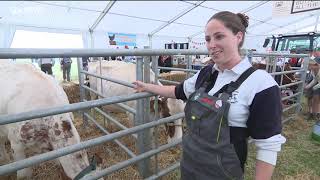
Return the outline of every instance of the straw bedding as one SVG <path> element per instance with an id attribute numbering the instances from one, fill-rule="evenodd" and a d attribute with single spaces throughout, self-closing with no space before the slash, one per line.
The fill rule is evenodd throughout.
<path id="1" fill-rule="evenodd" d="M 63 88 L 68 97 L 68 99 L 70 103 L 70 104 L 79 102 L 80 98 L 79 88 L 79 84 L 72 82 L 63 82 L 65 83 L 61 83 L 61 85 Z"/>
<path id="2" fill-rule="evenodd" d="M 169 80 L 172 81 L 181 82 L 187 78 L 187 74 L 185 72 L 177 71 L 173 71 L 169 73 L 163 73 L 159 74 L 159 79 Z M 168 83 L 162 82 L 162 84 L 166 85 Z"/>

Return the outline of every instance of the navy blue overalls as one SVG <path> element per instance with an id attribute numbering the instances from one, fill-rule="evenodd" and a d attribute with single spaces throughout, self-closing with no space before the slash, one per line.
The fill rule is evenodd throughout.
<path id="1" fill-rule="evenodd" d="M 250 67 L 234 82 L 228 84 L 223 87 L 216 93 L 212 96 L 208 95 L 205 91 L 209 83 L 208 78 L 206 80 L 195 92 L 190 95 L 185 108 L 185 114 L 188 132 L 183 138 L 182 142 L 183 150 L 181 165 L 181 178 L 184 180 L 210 180 L 239 179 L 243 179 L 243 171 L 241 167 L 239 159 L 235 151 L 233 144 L 230 143 L 230 130 L 227 119 L 230 105 L 228 100 L 233 91 L 239 88 L 243 81 L 252 74 L 255 70 L 254 68 Z"/>

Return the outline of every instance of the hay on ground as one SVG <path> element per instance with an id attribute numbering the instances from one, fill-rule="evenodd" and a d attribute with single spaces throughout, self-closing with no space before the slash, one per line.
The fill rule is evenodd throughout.
<path id="1" fill-rule="evenodd" d="M 181 82 L 187 78 L 187 73 L 179 71 L 173 71 L 169 73 L 163 73 L 159 74 L 159 79 L 169 80 L 172 81 Z M 163 82 L 164 85 L 167 83 Z"/>
<path id="2" fill-rule="evenodd" d="M 102 167 L 105 168 L 109 167 L 117 163 L 130 159 L 126 152 L 119 147 L 116 143 L 112 142 L 108 142 L 98 146 L 93 147 L 87 150 L 89 157 L 94 154 L 98 154 L 103 160 Z M 74 123 L 80 135 L 82 141 L 90 139 L 106 135 L 98 129 L 93 123 L 89 123 L 89 125 L 85 127 L 83 126 L 83 122 L 79 114 L 74 113 L 75 117 Z M 175 162 L 179 161 L 181 154 L 181 147 L 179 146 L 165 151 L 159 154 L 157 160 L 159 165 L 158 168 L 160 169 L 167 168 Z M 104 179 L 131 179 L 135 180 L 142 179 L 139 173 L 137 165 L 131 165 L 108 176 Z M 117 140 L 121 142 L 136 154 L 138 153 L 136 147 L 136 140 L 130 136 L 126 136 Z M 107 123 L 108 122 L 104 123 L 104 118 L 96 113 L 96 118 L 99 123 L 103 126 L 105 124 L 107 130 L 111 133 L 122 130 L 119 128 L 111 122 Z M 117 119 L 122 124 L 127 127 L 130 127 L 129 119 L 125 113 L 111 113 L 111 115 Z M 167 143 L 167 138 L 164 126 L 160 126 L 157 130 L 158 134 L 158 144 L 159 146 Z M 173 173 L 166 176 L 165 179 L 176 179 L 177 175 Z M 153 169 L 155 166 L 155 159 L 154 156 L 151 160 L 151 165 Z"/>
<path id="3" fill-rule="evenodd" d="M 61 85 L 63 88 L 68 97 L 68 99 L 70 103 L 70 104 L 79 102 L 80 100 L 79 84 L 72 82 L 63 82 L 65 83 L 61 83 Z"/>

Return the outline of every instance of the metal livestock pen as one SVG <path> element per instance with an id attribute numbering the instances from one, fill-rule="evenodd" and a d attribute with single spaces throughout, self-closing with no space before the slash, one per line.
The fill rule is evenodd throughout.
<path id="1" fill-rule="evenodd" d="M 181 143 L 181 140 L 179 140 L 151 149 L 148 136 L 150 128 L 184 117 L 184 113 L 177 114 L 170 117 L 152 121 L 148 115 L 149 108 L 148 99 L 155 95 L 148 93 L 140 93 L 88 101 L 85 98 L 85 90 L 98 94 L 98 96 L 103 97 L 103 93 L 98 92 L 84 85 L 84 78 L 83 74 L 85 74 L 124 85 L 129 87 L 133 87 L 132 82 L 124 82 L 120 80 L 102 76 L 98 74 L 92 74 L 86 71 L 82 70 L 82 62 L 81 57 L 129 56 L 138 56 L 136 63 L 137 65 L 137 80 L 142 80 L 148 82 L 150 77 L 142 75 L 148 75 L 150 70 L 150 59 L 152 62 L 152 68 L 156 75 L 156 81 L 158 74 L 157 69 L 167 69 L 179 71 L 186 71 L 189 77 L 192 73 L 197 71 L 191 69 L 191 55 L 204 55 L 208 53 L 207 51 L 193 50 L 157 50 L 153 49 L 117 50 L 88 49 L 84 50 L 76 49 L 65 49 L 61 50 L 45 49 L 0 49 L 0 59 L 13 58 L 21 58 L 62 57 L 66 56 L 73 57 L 78 57 L 78 68 L 79 76 L 80 98 L 81 102 L 64 106 L 21 113 L 17 114 L 3 115 L 0 116 L 0 125 L 17 122 L 58 114 L 75 111 L 82 111 L 84 119 L 89 120 L 96 124 L 106 135 L 53 151 L 38 155 L 15 162 L 0 166 L 0 176 L 34 165 L 66 155 L 77 151 L 98 145 L 110 141 L 114 141 L 132 158 L 118 163 L 100 171 L 96 171 L 89 174 L 83 179 L 97 179 L 133 164 L 137 163 L 141 177 L 148 179 L 156 179 L 180 167 L 179 162 L 175 162 L 172 166 L 161 170 L 155 167 L 155 172 L 152 172 L 149 160 L 150 157 L 164 151 Z M 295 112 L 298 112 L 301 108 L 301 100 L 303 93 L 303 86 L 307 71 L 309 56 L 304 54 L 255 53 L 249 52 L 248 56 L 250 60 L 255 57 L 266 57 L 269 66 L 275 65 L 277 57 L 285 58 L 292 57 L 304 57 L 304 67 L 290 71 L 274 72 L 269 73 L 274 76 L 277 75 L 300 72 L 301 74 L 301 79 L 294 83 L 283 85 L 280 84 L 280 88 L 286 88 L 291 86 L 298 85 L 298 91 L 292 95 L 284 98 L 282 100 L 293 99 L 293 104 L 283 109 L 284 112 L 296 107 Z M 119 103 L 118 105 L 128 111 L 135 115 L 135 127 L 128 128 L 119 123 L 120 122 L 96 107 L 107 105 L 114 104 Z M 187 69 L 157 67 L 156 55 L 187 55 Z M 103 116 L 124 130 L 113 133 L 110 133 L 96 122 L 95 118 L 89 115 L 86 110 L 92 107 Z M 137 140 L 137 147 L 140 154 L 135 154 L 119 141 L 117 139 L 128 135 L 133 135 Z M 120 103 L 137 99 L 137 107 L 134 109 Z M 292 118 L 292 116 L 284 120 L 284 122 Z M 174 84 L 175 82 L 165 81 Z M 137 138 L 134 134 L 138 134 Z"/>

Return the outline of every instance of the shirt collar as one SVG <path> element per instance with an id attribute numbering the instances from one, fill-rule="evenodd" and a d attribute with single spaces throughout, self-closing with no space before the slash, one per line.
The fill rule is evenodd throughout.
<path id="1" fill-rule="evenodd" d="M 240 61 L 240 63 L 239 63 L 230 70 L 227 69 L 226 71 L 230 71 L 235 73 L 237 74 L 241 74 L 245 71 L 250 67 L 252 66 L 247 57 L 246 55 L 245 58 Z M 214 70 L 216 70 L 220 72 L 221 71 L 216 64 L 214 64 L 213 69 Z"/>

